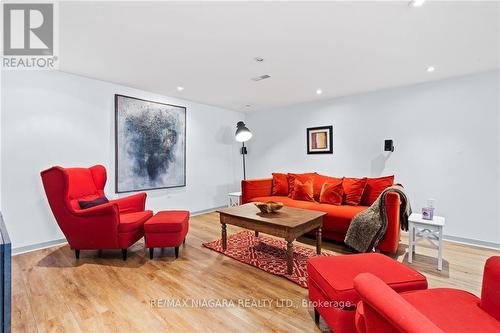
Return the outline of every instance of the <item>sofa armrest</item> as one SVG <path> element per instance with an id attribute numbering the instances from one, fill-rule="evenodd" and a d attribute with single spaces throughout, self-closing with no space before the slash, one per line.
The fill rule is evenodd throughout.
<path id="1" fill-rule="evenodd" d="M 500 283 L 499 285 L 500 277 L 500 256 L 494 256 L 489 258 L 486 262 L 484 269 L 482 286 L 480 307 L 489 314 L 496 319 L 500 321 Z"/>
<path id="2" fill-rule="evenodd" d="M 377 246 L 377 250 L 378 249 L 383 252 L 396 253 L 398 249 L 400 237 L 400 208 L 401 202 L 399 194 L 395 192 L 388 192 L 385 198 L 385 203 L 387 219 L 387 229 L 385 234 Z"/>
<path id="3" fill-rule="evenodd" d="M 264 196 L 270 196 L 272 192 L 272 178 L 265 178 L 261 179 L 243 180 L 241 184 L 242 197 L 241 198 L 242 204 L 248 203 L 252 198 Z"/>
<path id="4" fill-rule="evenodd" d="M 109 201 L 118 205 L 120 213 L 128 213 L 144 211 L 145 210 L 145 206 L 147 194 L 145 193 L 139 193 L 132 195 L 112 200 Z"/>

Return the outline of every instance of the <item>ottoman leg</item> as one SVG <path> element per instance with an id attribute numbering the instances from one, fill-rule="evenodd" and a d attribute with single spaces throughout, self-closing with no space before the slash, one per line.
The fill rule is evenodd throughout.
<path id="1" fill-rule="evenodd" d="M 320 315 L 316 308 L 314 308 L 314 320 L 316 324 L 319 324 L 320 316 Z"/>
<path id="2" fill-rule="evenodd" d="M 179 247 L 177 247 L 179 246 L 175 247 L 175 257 L 178 258 L 179 252 Z"/>
<path id="3" fill-rule="evenodd" d="M 76 249 L 75 251 L 75 255 L 76 259 L 79 259 L 80 257 L 80 250 Z"/>
<path id="4" fill-rule="evenodd" d="M 122 257 L 125 262 L 127 259 L 127 249 L 122 249 Z"/>
<path id="5" fill-rule="evenodd" d="M 150 247 L 152 248 L 149 248 L 149 251 L 150 259 L 153 259 L 154 252 L 154 248 Z"/>

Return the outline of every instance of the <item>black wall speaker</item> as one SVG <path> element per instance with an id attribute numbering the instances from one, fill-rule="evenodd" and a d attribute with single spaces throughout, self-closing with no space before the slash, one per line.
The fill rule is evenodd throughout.
<path id="1" fill-rule="evenodd" d="M 384 150 L 387 151 L 395 152 L 394 151 L 394 149 L 393 140 L 385 140 L 384 146 Z"/>

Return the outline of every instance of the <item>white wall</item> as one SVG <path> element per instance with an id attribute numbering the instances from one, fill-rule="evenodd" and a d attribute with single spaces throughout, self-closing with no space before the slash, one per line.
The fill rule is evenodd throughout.
<path id="1" fill-rule="evenodd" d="M 247 125 L 253 132 L 253 138 L 248 143 L 248 168 L 250 177 L 267 177 L 274 171 L 315 171 L 336 176 L 375 176 L 395 174 L 396 180 L 406 186 L 414 211 L 419 211 L 428 198 L 436 198 L 437 213 L 447 217 L 446 235 L 472 240 L 500 244 L 500 176 L 499 122 L 500 102 L 499 72 L 495 71 L 476 75 L 318 102 L 303 104 L 266 112 L 250 113 L 246 118 Z M 334 155 L 306 155 L 306 127 L 334 125 Z M 383 151 L 383 139 L 394 139 L 395 153 L 388 153 Z"/>
<path id="2" fill-rule="evenodd" d="M 234 139 L 235 123 L 245 117 L 240 113 L 219 108 L 167 97 L 122 86 L 60 72 L 42 71 L 4 71 L 2 84 L 3 104 L 1 128 L 1 155 L 3 162 L 1 173 L 2 186 L 1 191 L 3 213 L 14 248 L 55 240 L 63 237 L 49 209 L 41 183 L 40 171 L 54 165 L 69 166 L 89 166 L 100 163 L 106 166 L 108 171 L 107 195 L 114 198 L 114 94 L 122 94 L 150 100 L 187 106 L 187 186 L 182 188 L 154 190 L 148 191 L 147 208 L 155 210 L 168 209 L 184 209 L 199 211 L 225 205 L 227 201 L 227 193 L 238 189 L 242 171 L 238 145 Z"/>

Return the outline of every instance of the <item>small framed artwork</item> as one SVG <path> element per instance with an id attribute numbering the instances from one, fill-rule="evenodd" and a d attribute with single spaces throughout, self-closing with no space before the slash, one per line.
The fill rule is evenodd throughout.
<path id="1" fill-rule="evenodd" d="M 333 154 L 333 126 L 323 126 L 319 127 L 307 128 L 307 154 Z"/>

